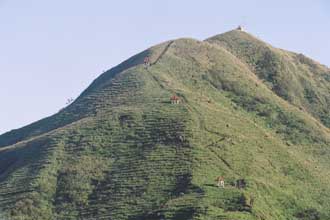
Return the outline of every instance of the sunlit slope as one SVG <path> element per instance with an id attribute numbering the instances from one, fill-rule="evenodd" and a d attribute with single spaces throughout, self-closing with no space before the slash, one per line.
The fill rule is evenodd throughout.
<path id="1" fill-rule="evenodd" d="M 215 36 L 207 40 L 208 42 L 222 46 L 232 53 L 249 66 L 249 67 L 267 86 L 284 99 L 303 110 L 308 112 L 323 123 L 328 127 L 330 126 L 329 116 L 330 112 L 330 69 L 310 59 L 302 54 L 298 54 L 275 48 L 268 44 L 243 31 L 234 30 L 220 35 Z"/>
<path id="2" fill-rule="evenodd" d="M 5 219 L 128 219 L 132 220 L 189 219 L 211 220 L 218 219 L 330 219 L 329 140 L 329 130 L 324 122 L 307 102 L 302 107 L 278 93 L 262 74 L 267 71 L 258 71 L 232 49 L 239 46 L 229 41 L 260 41 L 245 33 L 234 31 L 232 37 L 226 35 L 226 45 L 217 41 L 203 42 L 191 39 L 181 39 L 157 45 L 125 62 L 114 72 L 106 72 L 91 85 L 73 104 L 62 111 L 67 112 L 75 108 L 79 117 L 68 117 L 70 122 L 57 126 L 51 123 L 44 127 L 40 125 L 38 135 L 26 135 L 19 143 L 13 134 L 9 146 L 0 148 L 0 206 Z M 215 178 L 220 175 L 224 176 L 226 181 L 225 190 L 215 187 Z M 234 188 L 234 181 L 243 178 L 247 185 L 241 189 Z M 142 65 L 145 55 L 150 55 L 152 65 L 147 69 Z M 181 104 L 170 104 L 171 95 L 180 96 Z M 249 54 L 248 48 L 241 47 L 242 53 Z M 0 139 L 6 144 L 6 135 Z M 47 120 L 60 120 L 55 117 Z M 291 58 L 283 56 L 289 62 Z M 303 103 L 303 97 L 298 104 Z"/>

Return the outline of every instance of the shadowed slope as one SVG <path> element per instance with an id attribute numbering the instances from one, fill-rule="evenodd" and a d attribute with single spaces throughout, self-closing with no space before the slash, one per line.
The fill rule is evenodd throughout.
<path id="1" fill-rule="evenodd" d="M 19 129 L 13 130 L 4 134 L 0 135 L 0 147 L 11 145 L 16 143 L 30 138 L 34 136 L 40 135 L 69 124 L 85 117 L 92 116 L 96 114 L 97 109 L 96 105 L 103 104 L 103 100 L 94 100 L 95 94 L 100 90 L 107 86 L 111 83 L 111 79 L 119 73 L 123 71 L 143 63 L 145 56 L 153 55 L 155 57 L 160 57 L 159 55 L 164 49 L 167 45 L 167 42 L 144 51 L 132 57 L 115 67 L 104 73 L 99 77 L 78 97 L 76 101 L 69 106 L 61 110 L 56 114 L 50 117 L 48 117 L 32 124 Z"/>
<path id="2" fill-rule="evenodd" d="M 133 57 L 119 65 L 104 73 L 91 84 L 82 94 L 76 101 L 66 108 L 63 109 L 58 113 L 50 117 L 44 119 L 22 128 L 8 132 L 0 136 L 0 147 L 17 143 L 18 142 L 32 137 L 38 135 L 48 132 L 59 127 L 64 126 L 89 115 L 95 115 L 95 101 L 90 97 L 93 97 L 92 93 L 98 88 L 102 88 L 103 85 L 108 83 L 114 76 L 124 70 L 139 64 L 143 62 L 143 57 L 149 52 L 146 51 Z"/>

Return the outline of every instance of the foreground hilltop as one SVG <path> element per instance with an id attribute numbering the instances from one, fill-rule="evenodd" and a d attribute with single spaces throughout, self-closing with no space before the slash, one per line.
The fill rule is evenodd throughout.
<path id="1" fill-rule="evenodd" d="M 150 220 L 171 219 L 175 220 L 194 219 L 206 220 L 221 219 L 268 219 L 330 219 L 330 185 L 329 172 L 330 116 L 330 69 L 302 55 L 275 48 L 244 31 L 234 30 L 202 41 L 191 39 L 181 39 L 165 42 L 140 53 L 101 75 L 71 105 L 52 116 L 0 136 L 0 212 L 4 219 L 79 219 Z M 217 188 L 215 180 L 219 175 L 225 178 L 225 188 Z M 240 189 L 234 185 L 238 180 L 242 183 Z M 148 65 L 142 64 L 148 56 Z"/>

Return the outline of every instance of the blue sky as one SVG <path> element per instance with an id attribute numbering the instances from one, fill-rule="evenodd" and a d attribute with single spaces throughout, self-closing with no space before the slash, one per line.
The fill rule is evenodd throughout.
<path id="1" fill-rule="evenodd" d="M 65 105 L 66 100 L 71 97 L 75 98 L 104 70 L 108 69 L 140 51 L 165 40 L 182 37 L 193 37 L 201 40 L 216 34 L 224 32 L 234 28 L 239 24 L 244 24 L 249 32 L 278 47 L 303 53 L 329 66 L 330 36 L 330 6 L 329 1 L 323 0 L 276 0 L 271 1 L 257 0 L 234 0 L 230 1 L 218 0 L 164 0 L 160 1 L 150 0 L 131 1 L 127 0 L 114 1 L 104 0 L 58 0 L 54 1 L 46 0 L 0 0 L 0 98 L 1 102 L 0 115 L 0 133 L 23 126 L 56 112 Z"/>

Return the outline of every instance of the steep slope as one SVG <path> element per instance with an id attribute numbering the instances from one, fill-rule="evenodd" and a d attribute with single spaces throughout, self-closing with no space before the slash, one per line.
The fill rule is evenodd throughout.
<path id="1" fill-rule="evenodd" d="M 95 95 L 97 88 L 101 89 L 103 85 L 105 85 L 117 74 L 123 71 L 139 64 L 143 62 L 144 57 L 148 55 L 148 51 L 145 51 L 132 57 L 126 61 L 104 73 L 93 82 L 83 93 L 78 99 L 67 108 L 63 109 L 53 116 L 46 118 L 27 126 L 20 129 L 14 130 L 6 133 L 0 136 L 0 147 L 13 144 L 18 142 L 24 140 L 31 138 L 31 137 L 43 134 L 52 130 L 69 124 L 75 121 L 80 119 L 91 115 L 95 115 L 97 110 L 97 105 L 106 103 L 97 103 L 97 100 L 94 100 Z"/>
<path id="2" fill-rule="evenodd" d="M 181 39 L 160 44 L 145 51 L 102 75 L 70 106 L 61 112 L 68 112 L 65 120 L 58 114 L 36 124 L 1 136 L 0 161 L 0 209 L 4 219 L 127 219 L 133 220 L 188 219 L 330 219 L 329 151 L 330 133 L 326 123 L 328 118 L 322 118 L 315 110 L 317 105 L 306 101 L 299 91 L 282 88 L 299 101 L 294 101 L 278 91 L 273 81 L 267 78 L 268 71 L 273 68 L 277 75 L 284 74 L 288 81 L 295 77 L 306 77 L 306 72 L 283 73 L 272 62 L 256 67 L 247 59 L 254 55 L 260 60 L 266 56 L 262 50 L 269 48 L 286 63 L 291 64 L 294 54 L 275 49 L 244 32 L 233 31 L 210 39 L 204 42 L 191 39 Z M 226 189 L 216 188 L 214 179 L 221 174 L 226 180 Z M 322 88 L 312 87 L 321 97 L 329 84 L 322 82 Z M 180 96 L 181 104 L 170 104 L 171 95 Z M 152 65 L 146 69 L 141 63 L 148 54 Z M 239 178 L 247 184 L 240 189 L 234 186 Z M 321 69 L 328 76 L 327 69 L 316 64 Z M 320 106 L 326 109 L 326 103 L 320 102 Z M 306 68 L 302 63 L 298 63 L 299 68 Z M 298 83 L 303 89 L 305 84 Z"/>

